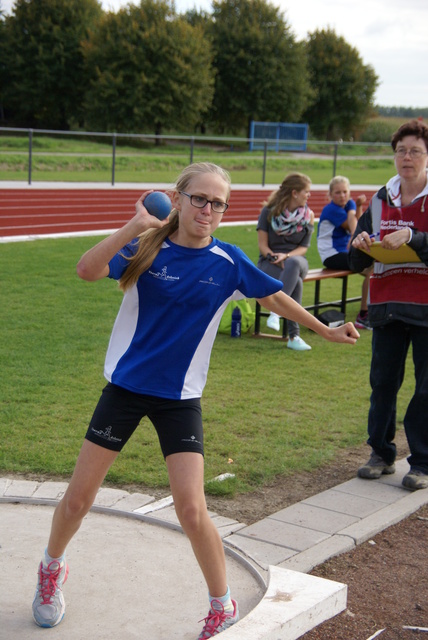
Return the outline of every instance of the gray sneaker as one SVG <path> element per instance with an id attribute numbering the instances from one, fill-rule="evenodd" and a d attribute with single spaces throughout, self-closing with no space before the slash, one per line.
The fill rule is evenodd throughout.
<path id="1" fill-rule="evenodd" d="M 208 615 L 204 620 L 204 626 L 200 635 L 198 636 L 198 640 L 206 640 L 215 636 L 238 622 L 239 618 L 238 606 L 236 601 L 232 600 L 233 608 L 233 613 L 226 613 L 221 602 L 213 598 Z"/>
<path id="2" fill-rule="evenodd" d="M 65 604 L 62 591 L 62 587 L 68 576 L 68 566 L 64 559 L 61 563 L 55 560 L 45 566 L 43 561 L 40 563 L 38 573 L 38 582 L 35 596 L 32 607 L 34 621 L 41 627 L 50 628 L 60 623 L 65 613 Z"/>
<path id="3" fill-rule="evenodd" d="M 413 491 L 416 490 L 428 488 L 428 474 L 427 474 L 420 470 L 411 468 L 409 472 L 405 475 L 402 481 L 402 485 L 406 488 Z"/>
<path id="4" fill-rule="evenodd" d="M 357 472 L 358 477 L 366 479 L 376 479 L 380 478 L 384 474 L 393 474 L 395 471 L 395 467 L 394 463 L 389 465 L 383 460 L 384 459 L 373 451 L 367 463 L 359 468 Z"/>

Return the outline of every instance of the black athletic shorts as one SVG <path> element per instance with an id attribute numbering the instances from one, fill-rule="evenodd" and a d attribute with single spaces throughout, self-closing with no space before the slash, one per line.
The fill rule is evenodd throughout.
<path id="1" fill-rule="evenodd" d="M 105 448 L 120 452 L 131 436 L 144 416 L 148 417 L 156 429 L 164 457 L 178 452 L 196 452 L 203 455 L 203 432 L 201 406 L 200 399 L 174 400 L 139 394 L 127 390 L 114 384 L 108 383 L 105 387 L 93 415 L 86 434 L 86 439 Z"/>

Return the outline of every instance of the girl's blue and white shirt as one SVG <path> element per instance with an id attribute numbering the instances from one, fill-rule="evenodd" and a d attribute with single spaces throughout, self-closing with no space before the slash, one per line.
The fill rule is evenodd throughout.
<path id="1" fill-rule="evenodd" d="M 331 257 L 339 253 L 347 253 L 347 246 L 351 236 L 349 231 L 342 227 L 342 224 L 347 221 L 348 213 L 351 210 L 356 210 L 356 203 L 351 198 L 343 208 L 331 202 L 323 208 L 319 221 L 317 233 L 317 246 L 322 262 Z"/>
<path id="2" fill-rule="evenodd" d="M 137 393 L 172 399 L 187 399 L 201 397 L 206 381 L 212 347 L 223 312 L 229 301 L 245 298 L 264 298 L 282 289 L 282 283 L 259 270 L 239 248 L 213 238 L 211 244 L 201 249 L 193 249 L 180 246 L 167 239 L 150 267 L 139 278 L 136 284 L 126 291 L 113 328 L 106 356 L 104 374 L 108 381 Z M 136 241 L 128 245 L 111 260 L 109 277 L 119 281 L 129 262 L 123 257 L 135 253 Z"/>

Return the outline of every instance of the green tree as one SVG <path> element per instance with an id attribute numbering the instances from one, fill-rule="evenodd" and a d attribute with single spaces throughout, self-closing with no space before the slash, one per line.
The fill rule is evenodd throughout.
<path id="1" fill-rule="evenodd" d="M 7 84 L 8 78 L 8 70 L 6 62 L 6 38 L 5 21 L 3 18 L 3 13 L 2 5 L 0 0 L 0 124 L 4 124 L 5 117 L 4 106 L 4 91 Z"/>
<path id="2" fill-rule="evenodd" d="M 95 26 L 103 12 L 97 0 L 17 0 L 13 15 L 6 17 L 3 32 L 4 40 L 2 48 L 7 71 L 0 75 L 1 89 L 4 107 L 13 123 L 23 126 L 35 126 L 63 130 L 68 128 L 71 120 L 78 121 L 81 116 L 81 106 L 84 92 L 83 61 L 81 42 L 90 28 Z"/>
<path id="3" fill-rule="evenodd" d="M 214 66 L 216 70 L 215 95 L 210 116 L 220 130 L 238 131 L 249 126 L 250 120 L 299 122 L 302 114 L 310 102 L 312 93 L 310 88 L 305 53 L 301 44 L 297 43 L 294 36 L 279 9 L 263 0 L 220 0 L 214 2 L 211 31 L 214 50 Z"/>
<path id="4" fill-rule="evenodd" d="M 202 25 L 206 32 L 206 37 L 208 37 L 208 31 L 207 27 L 211 24 L 211 14 L 204 10 L 200 10 L 193 8 L 186 11 L 183 16 L 189 24 L 193 26 Z"/>
<path id="5" fill-rule="evenodd" d="M 317 96 L 314 102 L 305 112 L 305 117 L 312 131 L 316 136 L 330 140 L 347 137 L 351 135 L 355 136 L 374 111 L 373 98 L 379 81 L 373 68 L 364 64 L 357 50 L 346 42 L 342 36 L 338 36 L 332 29 L 326 30 L 317 30 L 310 34 L 306 46 L 311 81 L 317 91 Z"/>
<path id="6" fill-rule="evenodd" d="M 93 74 L 86 96 L 86 125 L 101 130 L 122 132 L 150 130 L 159 135 L 165 127 L 191 129 L 211 104 L 213 89 L 212 55 L 201 25 L 192 26 L 182 17 L 176 15 L 173 4 L 165 0 L 142 0 L 140 6 L 129 5 L 115 14 L 111 13 L 106 15 L 99 29 L 87 42 L 84 47 L 87 68 L 92 70 Z"/>

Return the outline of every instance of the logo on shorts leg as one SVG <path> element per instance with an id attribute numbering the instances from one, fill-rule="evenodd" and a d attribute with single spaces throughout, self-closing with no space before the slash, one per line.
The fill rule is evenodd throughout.
<path id="1" fill-rule="evenodd" d="M 198 441 L 194 435 L 193 435 L 189 438 L 184 438 L 180 441 L 185 442 L 190 442 L 193 444 L 201 444 L 199 440 Z"/>
<path id="2" fill-rule="evenodd" d="M 104 431 L 92 428 L 92 432 L 98 436 L 110 442 L 116 442 L 114 443 L 121 442 L 123 438 L 118 438 L 114 436 L 111 435 L 112 430 L 112 426 L 108 426 Z"/>

